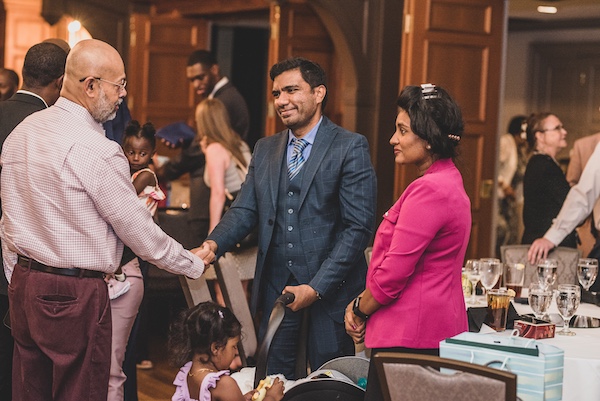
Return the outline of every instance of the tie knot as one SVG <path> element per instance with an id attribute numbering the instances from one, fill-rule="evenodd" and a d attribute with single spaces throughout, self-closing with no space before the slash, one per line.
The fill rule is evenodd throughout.
<path id="1" fill-rule="evenodd" d="M 301 139 L 293 138 L 292 141 L 292 143 L 296 151 L 297 152 L 301 152 L 307 147 L 308 143 L 305 139 Z"/>

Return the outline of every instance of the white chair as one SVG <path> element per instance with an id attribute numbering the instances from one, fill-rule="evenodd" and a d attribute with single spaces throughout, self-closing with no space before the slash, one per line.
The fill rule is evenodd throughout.
<path id="1" fill-rule="evenodd" d="M 558 271 L 556 284 L 577 284 L 578 282 L 576 271 L 578 260 L 581 256 L 581 252 L 578 249 L 565 247 L 556 247 L 549 253 L 548 258 L 556 259 L 558 263 Z M 501 259 L 503 263 L 522 263 L 526 265 L 526 270 L 523 287 L 527 288 L 531 282 L 538 282 L 537 269 L 535 265 L 531 265 L 527 260 L 527 255 L 530 245 L 507 245 L 501 247 Z"/>
<path id="2" fill-rule="evenodd" d="M 384 401 L 435 401 L 439 400 L 450 401 L 517 401 L 517 376 L 510 372 L 469 363 L 435 356 L 387 352 L 377 353 L 373 358 L 381 385 Z M 450 373 L 445 369 L 450 369 L 454 371 Z M 445 370 L 439 372 L 440 367 Z"/>

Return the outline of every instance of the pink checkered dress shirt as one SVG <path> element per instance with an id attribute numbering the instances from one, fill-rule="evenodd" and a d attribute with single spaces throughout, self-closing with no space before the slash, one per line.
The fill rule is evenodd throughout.
<path id="1" fill-rule="evenodd" d="M 5 272 L 9 281 L 18 253 L 50 266 L 65 268 L 74 267 L 111 273 L 115 271 L 120 261 L 124 242 L 141 258 L 163 269 L 197 279 L 205 269 L 202 261 L 166 234 L 156 225 L 147 209 L 139 201 L 131 182 L 128 162 L 119 145 L 105 137 L 103 129 L 82 106 L 61 97 L 54 106 L 27 117 L 9 136 L 3 145 L 1 158 L 1 194 L 3 214 L 0 224 Z"/>

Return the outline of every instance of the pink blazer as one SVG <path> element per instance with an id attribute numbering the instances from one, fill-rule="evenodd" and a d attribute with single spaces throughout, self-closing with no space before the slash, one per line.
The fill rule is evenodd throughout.
<path id="1" fill-rule="evenodd" d="M 375 237 L 371 262 L 368 269 L 366 285 L 382 307 L 369 318 L 366 328 L 366 346 L 370 348 L 397 347 L 420 348 L 439 348 L 439 341 L 468 330 L 467 318 L 461 281 L 461 271 L 469 239 L 471 227 L 470 201 L 465 192 L 461 175 L 450 158 L 435 161 L 424 175 L 410 184 L 399 199 L 385 215 Z"/>

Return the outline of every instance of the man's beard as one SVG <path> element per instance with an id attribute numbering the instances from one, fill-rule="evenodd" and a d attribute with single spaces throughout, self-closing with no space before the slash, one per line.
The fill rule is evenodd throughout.
<path id="1" fill-rule="evenodd" d="M 114 119 L 116 116 L 117 110 L 115 110 L 115 104 L 110 102 L 102 89 L 100 89 L 100 96 L 94 110 L 89 111 L 94 119 L 94 120 L 102 124 L 107 121 Z M 118 102 L 119 106 L 122 103 L 123 99 L 119 98 Z"/>

